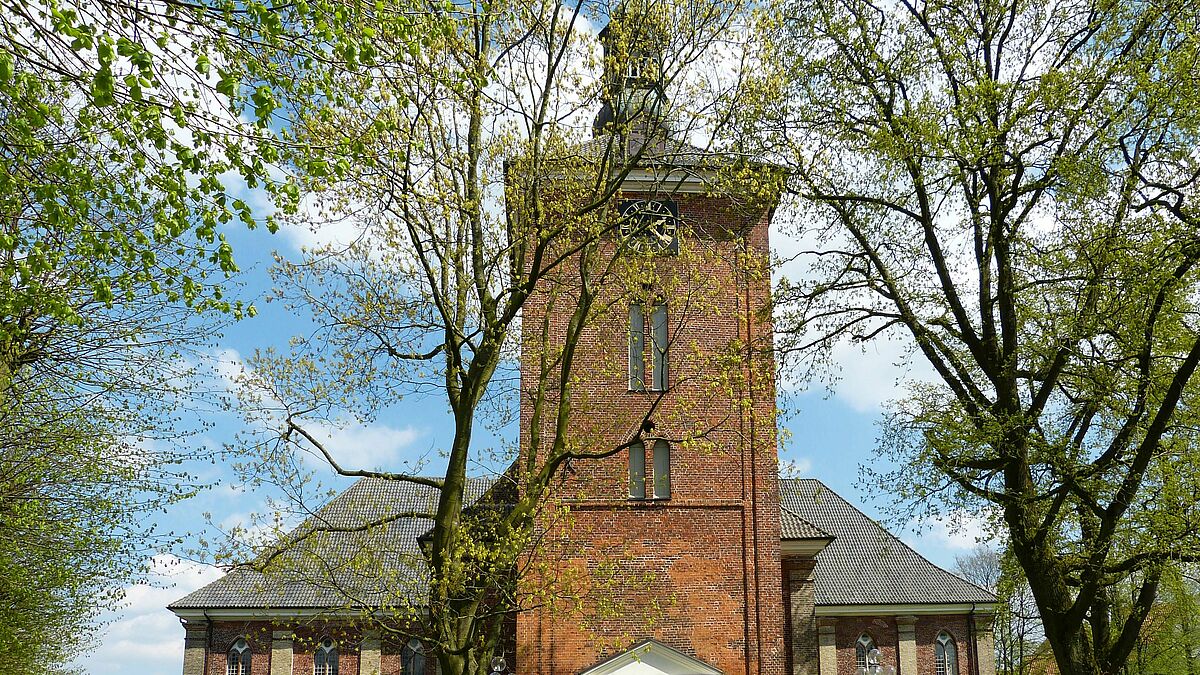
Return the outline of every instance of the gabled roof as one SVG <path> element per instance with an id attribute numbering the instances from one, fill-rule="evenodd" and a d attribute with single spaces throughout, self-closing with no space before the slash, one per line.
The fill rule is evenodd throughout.
<path id="1" fill-rule="evenodd" d="M 829 534 L 802 518 L 796 513 L 781 505 L 781 540 L 833 539 L 832 535 Z"/>
<path id="2" fill-rule="evenodd" d="M 273 563 L 266 574 L 242 567 L 170 604 L 168 609 L 266 609 L 370 607 L 420 601 L 427 586 L 427 566 L 418 546 L 418 538 L 432 528 L 432 519 L 413 514 L 434 512 L 439 492 L 435 488 L 411 482 L 362 477 L 283 539 L 293 542 Z M 478 501 L 495 481 L 476 478 L 468 481 L 466 499 L 469 504 Z M 323 528 L 348 530 L 383 520 L 384 524 L 362 531 L 319 531 Z"/>
<path id="3" fill-rule="evenodd" d="M 704 662 L 653 639 L 644 639 L 623 652 L 583 671 L 578 675 L 722 675 L 721 671 Z"/>
<path id="4" fill-rule="evenodd" d="M 732 156 L 703 149 L 670 137 L 664 133 L 650 133 L 631 131 L 623 134 L 602 134 L 578 146 L 576 150 L 580 158 L 593 160 L 608 159 L 610 165 L 619 167 L 636 158 L 639 167 L 702 167 L 714 168 L 731 164 L 735 161 Z"/>
<path id="5" fill-rule="evenodd" d="M 833 536 L 833 540 L 817 555 L 814 573 L 815 605 L 881 605 L 995 603 L 997 598 L 993 594 L 933 564 L 816 479 L 780 479 L 781 509 Z"/>
<path id="6" fill-rule="evenodd" d="M 432 520 L 414 513 L 432 513 L 439 492 L 433 488 L 408 482 L 363 478 L 340 494 L 284 539 L 293 542 L 278 558 L 269 575 L 241 567 L 169 605 L 171 610 L 230 609 L 365 609 L 383 605 L 420 604 L 429 575 L 418 541 L 432 526 Z M 780 481 L 782 540 L 824 540 L 829 542 L 816 556 L 814 575 L 817 606 L 860 605 L 994 603 L 995 596 L 934 565 L 816 479 L 785 479 Z M 495 483 L 492 479 L 472 479 L 468 485 L 467 502 L 476 504 Z M 364 531 L 314 532 L 319 526 L 350 529 L 384 519 L 387 523 Z"/>

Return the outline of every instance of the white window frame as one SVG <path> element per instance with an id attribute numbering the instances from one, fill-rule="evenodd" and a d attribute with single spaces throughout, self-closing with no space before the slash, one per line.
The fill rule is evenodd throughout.
<path id="1" fill-rule="evenodd" d="M 935 675 L 958 675 L 958 658 L 956 642 L 951 634 L 943 630 L 937 636 L 935 644 Z"/>
<path id="2" fill-rule="evenodd" d="M 859 668 L 866 668 L 866 658 L 870 651 L 876 647 L 873 637 L 868 633 L 863 632 L 858 638 L 855 645 L 855 652 L 856 666 Z"/>
<path id="3" fill-rule="evenodd" d="M 226 666 L 226 675 L 250 675 L 252 666 L 252 659 L 253 653 L 248 641 L 243 637 L 238 637 L 234 642 L 226 653 L 227 657 Z"/>
<path id="4" fill-rule="evenodd" d="M 339 675 L 340 657 L 336 642 L 329 637 L 324 637 L 318 645 L 314 653 L 314 675 Z M 324 663 L 320 663 L 323 659 Z"/>

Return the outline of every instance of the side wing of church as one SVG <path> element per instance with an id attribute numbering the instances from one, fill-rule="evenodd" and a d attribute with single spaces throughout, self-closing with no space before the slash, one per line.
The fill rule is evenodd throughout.
<path id="1" fill-rule="evenodd" d="M 731 675 L 749 672 L 797 675 L 853 675 L 873 648 L 880 650 L 880 661 L 902 675 L 994 675 L 991 626 L 995 597 L 929 562 L 817 479 L 779 480 L 779 540 L 762 548 L 778 551 L 781 573 L 772 579 L 775 612 L 783 624 L 775 638 L 783 646 L 776 671 L 741 662 L 723 669 L 714 664 L 726 639 L 695 640 L 697 634 L 711 635 L 708 629 L 681 636 L 676 625 L 647 629 L 627 645 L 588 655 L 593 660 L 584 667 L 557 666 L 549 644 L 517 640 L 516 654 L 509 654 L 510 671 L 522 675 L 536 670 L 525 659 L 541 662 L 540 671 L 573 675 L 682 673 Z M 184 675 L 309 675 L 328 672 L 316 668 L 320 657 L 333 655 L 341 675 L 432 675 L 436 662 L 423 656 L 419 640 L 383 639 L 378 633 L 339 626 L 340 616 L 349 624 L 361 611 L 346 612 L 346 589 L 359 582 L 350 571 L 321 585 L 305 574 L 294 578 L 237 570 L 169 605 L 185 627 Z M 377 518 L 382 504 L 401 511 L 428 507 L 437 497 L 430 488 L 375 479 L 361 479 L 317 514 L 328 522 L 362 522 Z M 419 536 L 430 528 L 429 520 L 413 518 L 394 522 L 383 535 L 338 534 L 328 543 L 333 550 L 379 545 L 369 537 L 387 538 L 398 562 L 419 558 Z M 705 608 L 685 596 L 676 603 L 694 616 L 688 627 L 706 622 Z M 738 622 L 715 626 L 719 635 L 734 637 L 745 628 Z M 483 480 L 472 485 L 473 496 L 483 495 L 489 485 Z M 579 642 L 588 644 L 590 637 L 577 627 Z M 398 570 L 406 576 L 420 577 L 421 570 Z M 734 587 L 744 581 L 735 569 Z M 712 570 L 712 576 L 731 572 Z"/>
<path id="2" fill-rule="evenodd" d="M 543 603 L 518 613 L 505 640 L 507 671 L 522 675 L 880 675 L 995 675 L 990 625 L 996 597 L 931 563 L 817 480 L 779 478 L 771 320 L 763 311 L 770 297 L 768 230 L 775 203 L 741 199 L 718 188 L 723 159 L 672 139 L 661 127 L 634 119 L 658 114 L 662 89 L 644 76 L 610 77 L 605 108 L 596 121 L 596 141 L 640 158 L 613 201 L 620 223 L 608 245 L 637 252 L 636 272 L 600 291 L 611 310 L 581 340 L 573 387 L 572 442 L 612 453 L 565 467 L 548 499 L 569 508 L 570 520 L 539 522 L 545 533 L 528 555 L 542 572 L 518 579 L 518 584 L 542 584 L 546 575 L 592 580 L 570 613 Z M 184 675 L 423 675 L 436 669 L 417 635 L 385 636 L 359 620 L 366 613 L 395 611 L 396 603 L 379 589 L 406 587 L 418 609 L 425 578 L 420 540 L 433 524 L 425 518 L 386 516 L 427 510 L 437 497 L 431 487 L 365 477 L 336 497 L 313 518 L 344 526 L 323 536 L 319 561 L 295 556 L 296 576 L 239 569 L 169 605 L 185 627 Z M 544 291 L 530 298 L 523 316 L 522 389 L 545 377 L 530 345 L 560 345 L 570 312 L 559 312 Z M 553 433 L 530 409 L 531 396 L 521 396 L 521 454 L 529 453 L 531 433 Z M 339 563 L 339 551 L 375 551 L 379 565 L 370 571 Z M 552 286 L 560 302 L 579 282 L 566 267 Z M 496 485 L 480 479 L 470 486 L 470 499 L 495 499 Z M 389 525 L 361 533 L 352 525 L 384 519 Z M 653 57 L 632 60 L 643 70 Z"/>

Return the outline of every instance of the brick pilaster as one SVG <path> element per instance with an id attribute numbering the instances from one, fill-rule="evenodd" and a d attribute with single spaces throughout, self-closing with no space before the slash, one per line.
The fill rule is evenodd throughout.
<path id="1" fill-rule="evenodd" d="M 918 664 L 916 634 L 916 626 L 917 616 L 896 616 L 898 639 L 898 675 L 918 675 Z"/>
<path id="2" fill-rule="evenodd" d="M 993 626 L 993 617 L 989 615 L 976 615 L 975 651 L 978 662 L 978 675 L 995 675 L 996 669 Z"/>
<path id="3" fill-rule="evenodd" d="M 818 620 L 819 648 L 819 675 L 838 675 L 836 631 L 836 619 L 827 618 Z"/>
<path id="4" fill-rule="evenodd" d="M 378 631 L 366 631 L 360 647 L 359 675 L 380 675 L 382 668 L 382 659 L 381 640 Z"/>
<path id="5" fill-rule="evenodd" d="M 272 636 L 270 662 L 270 675 L 293 675 L 293 634 L 289 631 L 273 631 Z"/>
<path id="6" fill-rule="evenodd" d="M 185 625 L 185 635 L 183 667 L 182 675 L 204 675 L 205 663 L 205 657 L 207 649 L 207 623 L 201 622 L 190 622 Z"/>

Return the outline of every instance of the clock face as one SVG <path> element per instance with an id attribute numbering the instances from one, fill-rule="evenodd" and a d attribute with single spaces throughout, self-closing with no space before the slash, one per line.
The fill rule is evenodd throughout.
<path id="1" fill-rule="evenodd" d="M 665 251 L 678 252 L 678 226 L 679 222 L 677 206 L 674 201 L 642 199 L 623 202 L 620 207 L 620 223 L 621 235 L 635 247 L 643 250 L 656 252 Z"/>

